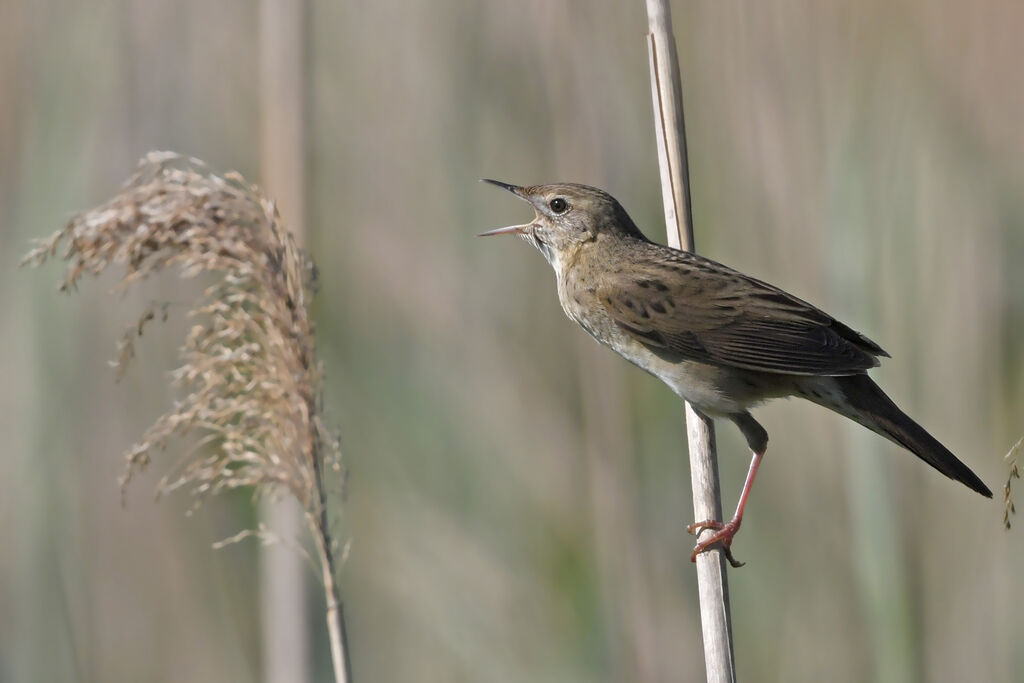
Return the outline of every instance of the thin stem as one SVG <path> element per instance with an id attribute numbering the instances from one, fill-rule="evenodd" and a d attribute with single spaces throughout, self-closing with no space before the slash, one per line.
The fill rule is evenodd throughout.
<path id="1" fill-rule="evenodd" d="M 336 581 L 337 571 L 330 529 L 324 473 L 324 463 L 322 433 L 315 417 L 310 420 L 310 431 L 307 447 L 314 477 L 314 497 L 307 507 L 307 517 L 320 559 L 326 606 L 326 617 L 332 660 L 336 683 L 350 683 L 353 679 L 351 669 L 341 593 Z M 319 414 L 319 393 L 309 392 L 304 395 L 307 415 L 314 416 Z M 309 366 L 314 362 L 312 352 L 303 356 L 308 371 L 313 371 Z"/>
<path id="2" fill-rule="evenodd" d="M 336 683 L 349 683 L 352 679 L 348 650 L 347 635 L 344 618 L 344 609 L 339 590 L 335 581 L 336 569 L 328 520 L 326 492 L 323 480 L 319 443 L 314 436 L 312 451 L 316 493 L 316 514 L 309 513 L 307 516 L 320 558 L 326 604 L 326 617 L 333 665 Z"/>
<path id="3" fill-rule="evenodd" d="M 682 86 L 668 0 L 646 0 L 650 31 L 648 39 L 656 131 L 668 241 L 672 247 L 694 250 L 693 229 L 682 100 Z M 696 558 L 707 680 L 717 683 L 731 683 L 736 680 L 725 559 L 722 549 L 713 549 L 700 554 Z M 695 520 L 721 519 L 721 500 L 713 424 L 710 419 L 696 411 L 687 402 L 686 415 Z"/>

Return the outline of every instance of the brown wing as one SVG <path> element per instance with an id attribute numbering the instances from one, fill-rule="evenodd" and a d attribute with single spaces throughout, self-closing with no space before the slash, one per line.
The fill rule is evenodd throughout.
<path id="1" fill-rule="evenodd" d="M 604 273 L 595 293 L 611 319 L 654 351 L 699 361 L 766 372 L 808 375 L 843 375 L 861 372 L 878 365 L 877 357 L 888 355 L 875 343 L 807 303 L 779 289 L 702 257 L 649 243 L 644 248 L 650 251 L 645 263 L 622 272 Z"/>

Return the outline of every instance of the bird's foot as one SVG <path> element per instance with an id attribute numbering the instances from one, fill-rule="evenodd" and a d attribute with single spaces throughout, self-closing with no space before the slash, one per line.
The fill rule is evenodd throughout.
<path id="1" fill-rule="evenodd" d="M 714 546 L 719 546 L 732 567 L 737 568 L 746 564 L 736 560 L 731 553 L 731 543 L 741 524 L 741 518 L 735 517 L 727 523 L 714 520 L 707 520 L 693 523 L 686 528 L 690 534 L 698 535 L 705 530 L 711 530 L 715 532 L 708 537 L 697 543 L 691 556 L 691 562 L 696 562 L 697 555 L 706 552 Z"/>

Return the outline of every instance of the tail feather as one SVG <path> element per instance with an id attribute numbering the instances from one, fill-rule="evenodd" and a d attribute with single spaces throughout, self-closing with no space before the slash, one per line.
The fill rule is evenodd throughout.
<path id="1" fill-rule="evenodd" d="M 853 420 L 912 452 L 944 475 L 962 483 L 971 489 L 987 497 L 992 497 L 992 493 L 979 477 L 943 445 L 898 408 L 892 400 L 865 374 L 825 378 L 815 378 L 822 382 L 831 382 L 832 386 L 827 388 L 819 386 L 804 389 L 802 393 L 805 397 Z M 842 399 L 836 395 L 835 388 L 842 394 Z"/>

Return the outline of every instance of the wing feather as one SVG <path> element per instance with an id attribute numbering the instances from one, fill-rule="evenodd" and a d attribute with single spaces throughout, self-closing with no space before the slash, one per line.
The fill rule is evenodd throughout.
<path id="1" fill-rule="evenodd" d="M 598 300 L 617 325 L 656 352 L 686 359 L 773 373 L 812 375 L 843 375 L 859 373 L 878 365 L 878 356 L 888 355 L 876 344 L 815 307 L 779 289 L 702 257 L 649 243 L 644 247 L 651 251 L 641 264 L 624 271 L 605 273 L 595 291 Z"/>

